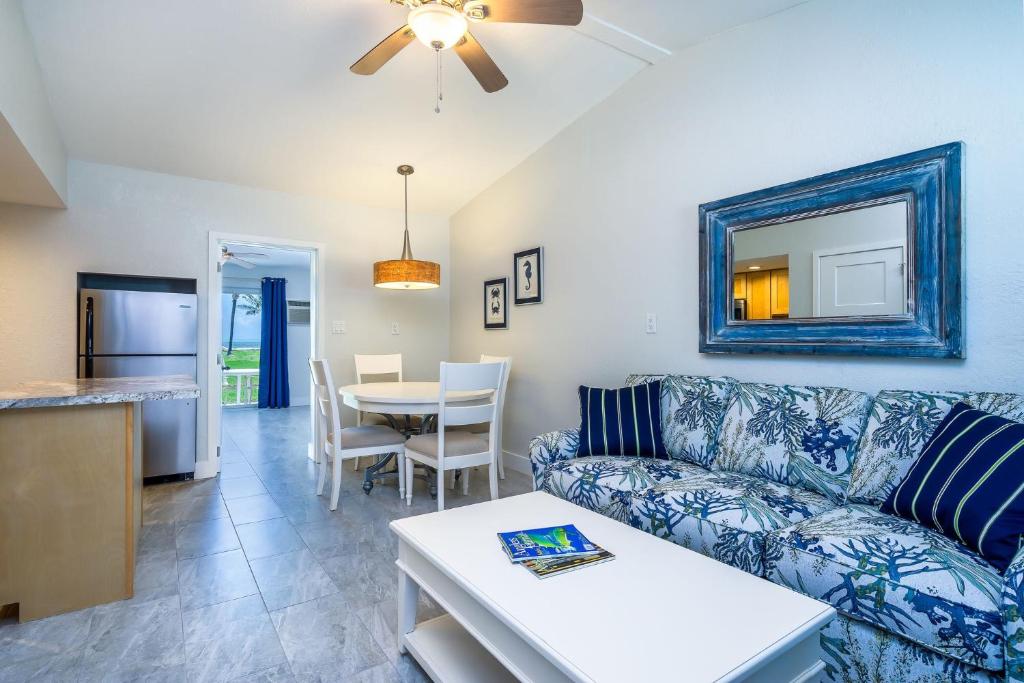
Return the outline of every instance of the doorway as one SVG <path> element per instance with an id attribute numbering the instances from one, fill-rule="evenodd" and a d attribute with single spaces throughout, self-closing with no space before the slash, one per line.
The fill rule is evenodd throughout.
<path id="1" fill-rule="evenodd" d="M 322 299 L 322 245 L 286 240 L 211 233 L 210 246 L 211 269 L 208 306 L 209 372 L 208 422 L 210 467 L 206 476 L 247 465 L 238 455 L 244 445 L 246 452 L 280 455 L 313 457 L 316 431 L 308 358 L 322 356 L 319 304 Z M 252 442 L 266 437 L 268 424 L 273 422 L 273 443 Z"/>

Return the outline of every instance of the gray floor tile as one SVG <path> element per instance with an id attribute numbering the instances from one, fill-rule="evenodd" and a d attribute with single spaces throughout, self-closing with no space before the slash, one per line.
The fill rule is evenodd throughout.
<path id="1" fill-rule="evenodd" d="M 286 516 L 270 495 L 265 494 L 234 499 L 227 501 L 227 506 L 234 524 L 238 525 Z"/>
<path id="2" fill-rule="evenodd" d="M 177 589 L 177 553 L 173 547 L 169 550 L 140 552 L 136 560 L 134 589 L 136 594 L 171 586 Z"/>
<path id="3" fill-rule="evenodd" d="M 283 664 L 250 674 L 233 680 L 232 683 L 292 683 L 297 680 L 291 672 L 290 664 L 285 663 Z"/>
<path id="4" fill-rule="evenodd" d="M 23 660 L 7 666 L 4 658 L 0 655 L 0 681 L 41 681 L 54 682 L 75 680 L 83 653 L 81 650 Z"/>
<path id="5" fill-rule="evenodd" d="M 384 663 L 364 670 L 344 679 L 345 683 L 402 683 L 402 679 L 400 675 L 393 665 L 389 663 Z"/>
<path id="6" fill-rule="evenodd" d="M 380 552 L 335 555 L 321 560 L 321 564 L 350 604 L 356 608 L 361 608 L 393 598 L 397 591 L 397 572 L 393 558 Z"/>
<path id="7" fill-rule="evenodd" d="M 176 551 L 176 545 L 175 539 L 176 529 L 176 525 L 172 523 L 155 523 L 144 525 L 141 532 L 138 549 L 140 553 L 148 552 L 171 551 Z"/>
<path id="8" fill-rule="evenodd" d="M 312 554 L 306 548 L 299 551 L 251 561 L 252 571 L 268 609 L 272 611 L 338 592 L 337 587 Z"/>
<path id="9" fill-rule="evenodd" d="M 295 676 L 299 679 L 339 680 L 386 662 L 386 658 L 347 602 L 339 595 L 333 595 L 272 612 L 271 616 Z"/>
<path id="10" fill-rule="evenodd" d="M 186 664 L 190 681 L 229 681 L 288 663 L 268 613 L 260 596 L 254 595 L 248 597 L 186 612 L 182 615 L 185 637 Z"/>
<path id="11" fill-rule="evenodd" d="M 403 656 L 398 652 L 397 629 L 397 603 L 396 599 L 392 599 L 357 610 L 357 616 L 380 647 L 385 656 L 393 663 L 397 664 Z M 417 617 L 417 624 L 443 615 L 444 611 L 431 600 L 425 593 L 421 590 L 418 604 Z"/>
<path id="12" fill-rule="evenodd" d="M 241 549 L 218 554 L 179 561 L 179 586 L 182 610 L 189 610 L 255 594 L 258 590 L 245 557 Z"/>
<path id="13" fill-rule="evenodd" d="M 177 551 L 179 559 L 186 559 L 238 549 L 240 545 L 233 525 L 230 518 L 212 520 L 192 523 L 183 526 L 178 530 L 176 538 Z"/>
<path id="14" fill-rule="evenodd" d="M 223 480 L 242 477 L 253 476 L 255 473 L 248 463 L 244 462 L 222 462 L 220 470 L 220 479 Z"/>
<path id="15" fill-rule="evenodd" d="M 225 479 L 220 481 L 220 491 L 225 500 L 264 494 L 266 494 L 267 490 L 257 475 Z"/>
<path id="16" fill-rule="evenodd" d="M 286 518 L 276 518 L 237 526 L 236 528 L 242 547 L 250 561 L 262 558 L 305 549 L 304 541 Z"/>
<path id="17" fill-rule="evenodd" d="M 86 644 L 91 626 L 94 610 L 81 610 L 70 613 L 18 624 L 11 624 L 0 627 L 0 661 L 8 665 L 45 656 L 52 657 L 64 652 L 80 649 Z"/>
<path id="18" fill-rule="evenodd" d="M 143 670 L 155 674 L 185 663 L 178 596 L 174 596 L 137 604 L 112 603 L 95 608 L 89 635 L 81 662 L 83 670 L 88 673 L 107 672 L 113 675 L 122 674 L 129 676 L 132 672 Z"/>

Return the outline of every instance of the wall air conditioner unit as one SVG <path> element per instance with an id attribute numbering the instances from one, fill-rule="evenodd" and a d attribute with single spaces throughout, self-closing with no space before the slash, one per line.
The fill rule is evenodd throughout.
<path id="1" fill-rule="evenodd" d="M 310 302 L 306 301 L 288 300 L 288 325 L 310 325 Z"/>

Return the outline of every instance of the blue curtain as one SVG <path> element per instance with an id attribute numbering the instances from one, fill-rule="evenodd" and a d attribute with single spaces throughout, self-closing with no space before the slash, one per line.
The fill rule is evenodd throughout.
<path id="1" fill-rule="evenodd" d="M 258 408 L 284 408 L 290 405 L 288 369 L 287 332 L 287 303 L 285 289 L 286 279 L 266 277 L 262 279 L 262 296 L 259 393 L 258 400 Z"/>

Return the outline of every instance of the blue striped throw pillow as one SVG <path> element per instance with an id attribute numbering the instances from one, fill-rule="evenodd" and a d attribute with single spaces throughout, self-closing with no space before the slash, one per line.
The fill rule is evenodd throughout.
<path id="1" fill-rule="evenodd" d="M 1020 546 L 1024 523 L 1024 425 L 971 407 L 961 402 L 954 406 L 926 442 L 919 459 L 881 507 L 882 511 L 917 521 L 975 550 L 1001 572 L 1005 570 Z"/>
<path id="2" fill-rule="evenodd" d="M 605 389 L 579 386 L 581 418 L 580 443 L 578 456 L 607 455 L 642 456 L 668 459 L 668 454 L 662 438 L 660 397 L 661 391 L 661 381 L 656 381 L 636 386 L 617 389 Z"/>

